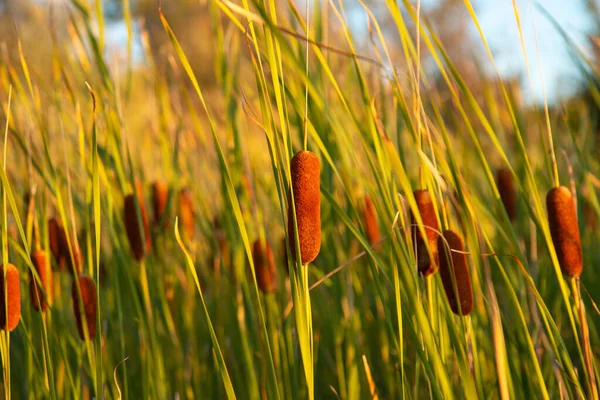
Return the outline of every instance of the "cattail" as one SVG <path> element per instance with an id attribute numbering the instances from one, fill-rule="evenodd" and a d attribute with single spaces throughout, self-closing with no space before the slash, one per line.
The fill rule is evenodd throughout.
<path id="1" fill-rule="evenodd" d="M 138 223 L 138 219 L 136 209 L 136 199 L 133 193 L 127 195 L 124 201 L 124 218 L 126 231 L 132 252 L 134 257 L 138 262 L 142 260 L 147 252 L 150 252 L 152 247 L 148 224 L 148 221 L 144 204 L 141 187 L 137 185 L 138 202 L 145 243 L 142 237 L 142 232 Z"/>
<path id="2" fill-rule="evenodd" d="M 54 217 L 48 220 L 48 230 L 50 249 L 57 263 L 59 270 L 63 270 L 65 266 L 67 258 L 64 256 L 69 253 L 67 239 L 65 230 L 60 219 Z"/>
<path id="3" fill-rule="evenodd" d="M 46 312 L 52 302 L 53 296 L 53 277 L 51 269 L 47 259 L 46 252 L 40 249 L 35 251 L 32 255 L 32 262 L 39 278 L 39 282 L 30 270 L 30 295 L 33 306 L 36 311 Z"/>
<path id="4" fill-rule="evenodd" d="M 186 235 L 188 239 L 194 238 L 195 226 L 195 214 L 192 194 L 190 190 L 185 188 L 180 190 L 179 195 L 179 205 L 180 219 Z"/>
<path id="5" fill-rule="evenodd" d="M 466 257 L 462 240 L 458 234 L 451 230 L 445 230 L 442 236 L 438 237 L 437 244 L 439 256 L 440 274 L 445 292 L 451 309 L 455 314 L 465 316 L 470 314 L 473 308 L 473 297 L 471 285 L 470 274 L 468 269 Z"/>
<path id="6" fill-rule="evenodd" d="M 381 238 L 375 207 L 373 202 L 370 197 L 366 196 L 364 200 L 364 206 L 362 210 L 362 218 L 363 222 L 366 232 L 367 237 L 371 246 L 373 246 L 379 242 Z"/>
<path id="7" fill-rule="evenodd" d="M 159 224 L 166 210 L 167 203 L 169 194 L 169 189 L 167 185 L 163 182 L 159 181 L 155 181 L 152 185 L 153 203 L 154 221 L 155 227 Z M 166 228 L 168 225 L 166 219 L 163 223 Z"/>
<path id="8" fill-rule="evenodd" d="M 497 184 L 501 199 L 510 221 L 513 222 L 516 220 L 517 212 L 517 196 L 513 179 L 512 174 L 508 168 L 502 168 L 497 170 Z"/>
<path id="9" fill-rule="evenodd" d="M 417 190 L 413 192 L 425 231 L 427 241 L 429 245 L 429 252 L 425 241 L 421 234 L 419 227 L 415 226 L 416 220 L 411 212 L 412 232 L 416 247 L 417 264 L 419 273 L 426 277 L 431 275 L 437 272 L 439 263 L 438 259 L 437 242 L 439 234 L 439 226 L 431 196 L 428 190 Z"/>
<path id="10" fill-rule="evenodd" d="M 316 258 L 320 250 L 321 242 L 320 201 L 320 162 L 317 156 L 309 151 L 300 151 L 291 159 L 291 175 L 295 209 L 302 264 L 308 264 Z M 288 211 L 288 235 L 292 258 L 296 261 L 296 253 L 293 210 L 290 204 Z"/>
<path id="11" fill-rule="evenodd" d="M 76 319 L 78 331 L 81 339 L 85 341 L 85 335 L 82 319 L 84 317 L 87 327 L 88 334 L 90 339 L 94 339 L 96 335 L 96 317 L 97 309 L 96 286 L 92 278 L 86 275 L 79 275 L 76 280 L 73 281 L 72 288 L 73 307 Z M 80 305 L 83 304 L 83 315 L 80 311 Z M 77 289 L 76 281 L 79 285 L 79 293 Z"/>
<path id="12" fill-rule="evenodd" d="M 553 188 L 549 191 L 546 198 L 548 218 L 552 240 L 556 251 L 559 264 L 563 273 L 571 278 L 577 277 L 581 274 L 583 266 L 583 256 L 576 210 L 575 207 L 575 200 L 568 188 L 562 186 Z"/>
<path id="13" fill-rule="evenodd" d="M 19 273 L 16 267 L 10 263 L 5 266 L 0 267 L 0 325 L 3 330 L 13 331 L 18 326 L 21 314 L 20 291 L 20 282 Z"/>
<path id="14" fill-rule="evenodd" d="M 276 289 L 277 284 L 276 280 L 275 261 L 274 254 L 271 247 L 268 242 L 257 239 L 254 243 L 252 249 L 252 256 L 258 285 L 262 292 L 266 294 L 273 293 Z"/>

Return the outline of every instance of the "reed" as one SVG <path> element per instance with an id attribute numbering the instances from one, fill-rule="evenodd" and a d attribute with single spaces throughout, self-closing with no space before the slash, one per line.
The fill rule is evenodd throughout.
<path id="1" fill-rule="evenodd" d="M 21 314 L 20 285 L 20 279 L 18 269 L 13 265 L 9 263 L 0 267 L 0 325 L 2 329 L 11 332 L 18 326 L 20 320 Z"/>
<path id="2" fill-rule="evenodd" d="M 273 251 L 269 243 L 265 239 L 265 241 L 258 239 L 253 243 L 252 252 L 253 261 L 258 285 L 262 292 L 266 294 L 275 292 L 277 286 L 275 264 L 275 259 Z"/>
<path id="3" fill-rule="evenodd" d="M 195 234 L 195 213 L 192 193 L 189 189 L 185 188 L 180 190 L 178 198 L 179 198 L 179 204 L 180 220 L 184 229 L 184 233 L 188 239 L 192 239 Z"/>
<path id="4" fill-rule="evenodd" d="M 426 190 L 416 190 L 413 194 L 425 229 L 426 239 L 429 245 L 429 251 L 426 242 L 421 233 L 414 216 L 411 212 L 412 235 L 416 249 L 416 253 L 418 272 L 424 276 L 427 277 L 436 273 L 439 267 L 439 259 L 437 242 L 439 235 L 439 225 L 430 193 Z"/>
<path id="5" fill-rule="evenodd" d="M 362 221 L 364 225 L 367 237 L 371 246 L 373 246 L 378 243 L 381 239 L 381 235 L 377 218 L 376 210 L 374 204 L 372 200 L 369 196 L 365 196 L 364 200 L 364 204 L 362 210 Z"/>
<path id="6" fill-rule="evenodd" d="M 575 201 L 569 189 L 563 186 L 559 186 L 551 189 L 548 193 L 546 199 L 548 220 L 552 239 L 557 255 L 560 267 L 563 273 L 571 278 L 579 277 L 583 268 L 583 255 L 576 210 L 575 207 Z"/>
<path id="7" fill-rule="evenodd" d="M 53 277 L 46 251 L 39 249 L 34 252 L 31 257 L 34 268 L 39 278 L 39 282 L 31 271 L 30 274 L 30 295 L 33 307 L 37 311 L 45 312 L 51 306 L 53 299 Z"/>
<path id="8" fill-rule="evenodd" d="M 54 217 L 49 219 L 48 224 L 49 243 L 51 252 L 57 264 L 58 269 L 62 271 L 65 267 L 67 258 L 65 258 L 65 254 L 69 254 L 67 239 L 65 230 L 59 218 Z"/>
<path id="9" fill-rule="evenodd" d="M 497 170 L 496 179 L 498 190 L 500 194 L 502 203 L 511 222 L 515 222 L 517 217 L 517 195 L 511 171 L 507 168 L 501 168 Z"/>
<path id="10" fill-rule="evenodd" d="M 438 237 L 437 244 L 439 256 L 440 274 L 447 299 L 451 309 L 455 314 L 465 316 L 469 315 L 473 308 L 473 296 L 470 275 L 468 268 L 463 242 L 460 236 L 452 230 L 444 230 L 442 236 Z"/>
<path id="11" fill-rule="evenodd" d="M 316 154 L 309 151 L 300 151 L 291 159 L 291 174 L 293 195 L 301 257 L 301 264 L 307 264 L 313 261 L 319 253 L 321 244 L 320 198 L 320 162 Z M 295 241 L 293 210 L 291 205 L 288 209 L 288 235 L 292 258 L 297 261 Z"/>
<path id="12" fill-rule="evenodd" d="M 146 211 L 143 199 L 143 194 L 138 185 L 137 190 L 137 195 L 139 200 L 137 204 L 139 206 L 141 222 L 141 228 L 138 220 L 135 195 L 132 193 L 126 196 L 124 202 L 124 218 L 126 231 L 132 254 L 138 262 L 142 260 L 146 254 L 151 251 L 152 246 Z"/>
<path id="13" fill-rule="evenodd" d="M 78 332 L 81 339 L 85 341 L 85 334 L 83 322 L 85 322 L 87 327 L 87 332 L 90 339 L 94 339 L 96 335 L 96 319 L 97 307 L 96 286 L 94 280 L 90 277 L 86 275 L 80 275 L 73 281 L 72 289 L 73 308 L 76 320 Z M 77 289 L 77 283 L 79 286 L 79 292 Z"/>
<path id="14" fill-rule="evenodd" d="M 169 194 L 169 189 L 167 184 L 161 181 L 155 181 L 152 185 L 152 196 L 153 206 L 154 226 L 158 226 L 160 223 L 166 210 L 167 203 Z M 163 222 L 163 227 L 166 228 L 168 227 L 168 221 L 166 218 Z"/>

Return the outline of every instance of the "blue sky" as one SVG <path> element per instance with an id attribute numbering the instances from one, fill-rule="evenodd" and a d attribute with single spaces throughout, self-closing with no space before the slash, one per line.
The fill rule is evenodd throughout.
<path id="1" fill-rule="evenodd" d="M 524 80 L 523 91 L 526 99 L 541 101 L 543 96 L 542 81 L 535 40 L 536 28 L 539 47 L 539 56 L 543 73 L 543 80 L 549 100 L 554 100 L 562 95 L 569 95 L 576 88 L 580 77 L 561 36 L 535 5 L 541 4 L 569 34 L 574 41 L 584 50 L 588 48 L 587 35 L 593 30 L 593 23 L 586 11 L 583 0 L 546 0 L 533 3 L 529 0 L 518 0 L 517 4 L 520 13 L 524 39 L 532 77 L 533 96 L 528 81 Z M 478 10 L 478 17 L 502 73 L 507 75 L 517 73 L 527 79 L 526 70 L 511 0 L 483 0 Z"/>

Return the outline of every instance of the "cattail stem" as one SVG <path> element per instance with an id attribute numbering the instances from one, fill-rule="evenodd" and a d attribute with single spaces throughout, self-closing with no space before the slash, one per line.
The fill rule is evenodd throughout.
<path id="1" fill-rule="evenodd" d="M 571 278 L 570 281 L 575 306 L 579 313 L 579 318 L 585 365 L 588 379 L 588 397 L 591 399 L 598 400 L 598 394 L 594 371 L 592 354 L 589 334 L 585 310 L 585 307 L 582 300 L 579 282 L 579 278 Z"/>

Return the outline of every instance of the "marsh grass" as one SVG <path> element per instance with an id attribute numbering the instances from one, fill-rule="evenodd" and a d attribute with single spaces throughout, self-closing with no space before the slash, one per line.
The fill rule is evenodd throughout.
<path id="1" fill-rule="evenodd" d="M 599 217 L 597 141 L 588 109 L 600 105 L 592 63 L 558 26 L 596 96 L 592 103 L 563 108 L 532 108 L 519 100 L 518 91 L 495 76 L 479 76 L 489 95 L 482 101 L 469 86 L 418 3 L 383 1 L 388 25 L 363 2 L 358 3 L 369 22 L 369 42 L 358 47 L 346 1 L 308 2 L 309 10 L 299 10 L 293 2 L 216 0 L 208 2 L 212 36 L 201 42 L 215 53 L 214 87 L 200 83 L 165 9 L 157 14 L 169 44 L 163 65 L 154 54 L 144 27 L 136 34 L 128 0 L 123 2 L 127 63 L 120 66 L 105 53 L 107 27 L 101 1 L 70 0 L 66 25 L 72 53 L 54 52 L 51 66 L 29 65 L 24 51 L 0 64 L 0 99 L 5 130 L 0 176 L 2 185 L 2 260 L 18 267 L 23 285 L 40 280 L 30 253 L 41 248 L 58 266 L 62 259 L 69 272 L 54 271 L 54 301 L 45 313 L 38 313 L 24 300 L 18 329 L 0 334 L 4 398 L 331 398 L 564 398 L 596 397 L 598 332 L 596 227 L 581 229 L 584 270 L 572 280 L 562 274 L 560 250 L 553 243 L 544 198 L 549 189 L 572 180 L 583 219 L 582 195 L 594 216 Z M 418 272 L 414 236 L 428 238 L 429 225 L 421 215 L 415 189 L 429 190 L 437 231 L 452 229 L 462 238 L 464 250 L 446 256 L 464 258 L 472 289 L 472 312 L 462 318 L 451 311 L 439 273 L 423 278 Z M 292 257 L 302 248 L 294 215 L 292 156 L 307 149 L 320 161 L 320 253 L 307 265 Z M 81 254 L 81 270 L 95 287 L 95 338 L 79 340 L 70 290 Z M 278 244 L 274 291 L 264 294 L 252 249 L 252 242 Z M 159 234 L 150 234 L 143 195 L 135 190 L 136 178 L 148 189 L 153 181 L 168 182 L 168 194 L 162 189 L 154 220 Z M 516 219 L 508 206 L 494 172 L 500 168 L 518 194 Z M 469 0 L 463 1 L 488 58 L 482 61 L 496 72 L 494 59 Z M 144 257 L 132 258 L 126 225 L 137 233 Z M 134 65 L 132 51 L 138 40 L 148 64 Z M 365 192 L 379 230 L 363 218 Z M 53 216 L 63 225 L 64 244 L 59 245 Z M 52 67 L 53 79 L 47 83 L 35 71 Z M 557 160 L 553 149 L 565 150 L 569 163 Z M 518 5 L 513 3 L 518 32 L 522 36 Z M 129 214 L 125 221 L 122 207 L 129 194 Z M 421 62 L 426 52 L 435 76 Z M 523 47 L 524 63 L 533 56 Z M 27 203 L 15 201 L 32 192 Z M 82 296 L 77 284 L 72 296 Z"/>

